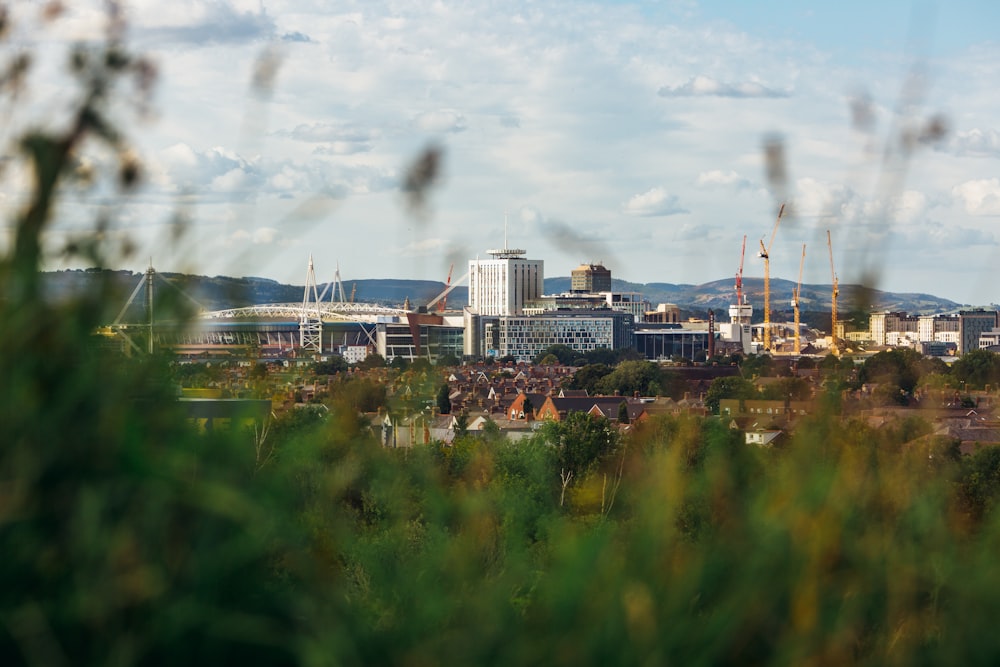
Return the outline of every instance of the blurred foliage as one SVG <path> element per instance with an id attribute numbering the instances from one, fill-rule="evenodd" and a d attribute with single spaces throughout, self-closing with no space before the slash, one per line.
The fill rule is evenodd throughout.
<path id="1" fill-rule="evenodd" d="M 660 416 L 637 424 L 624 438 L 604 420 L 584 415 L 549 424 L 533 437 L 510 443 L 491 425 L 480 438 L 462 432 L 451 446 L 436 443 L 403 451 L 380 448 L 358 415 L 357 380 L 344 381 L 330 411 L 293 410 L 257 438 L 273 442 L 268 465 L 257 465 L 254 440 L 241 428 L 200 431 L 187 423 L 175 397 L 176 372 L 162 355 L 126 359 L 95 336 L 104 288 L 57 306 L 40 299 L 37 277 L 44 232 L 77 143 L 92 134 L 121 141 L 102 126 L 94 91 L 86 87 L 78 122 L 56 134 L 34 133 L 23 145 L 36 177 L 32 201 L 14 220 L 16 241 L 0 262 L 0 658 L 3 665 L 258 664 L 824 665 L 994 664 L 1000 656 L 1000 638 L 993 625 L 1000 611 L 1000 570 L 994 566 L 1000 542 L 1000 449 L 984 447 L 963 458 L 955 441 L 933 436 L 919 418 L 881 429 L 823 411 L 806 419 L 781 451 L 745 446 L 739 433 L 714 418 Z M 883 356 L 864 373 L 912 389 L 923 371 L 904 354 Z M 114 32 L 104 68 L 87 65 L 85 82 L 113 80 L 128 68 Z M 561 474 L 568 469 L 576 476 L 563 504 Z M 834 359 L 830 372 L 851 372 Z M 85 250 L 99 260 L 97 240 Z"/>

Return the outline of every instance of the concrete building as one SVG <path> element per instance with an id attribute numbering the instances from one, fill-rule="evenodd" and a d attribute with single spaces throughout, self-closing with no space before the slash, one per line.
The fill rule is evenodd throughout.
<path id="1" fill-rule="evenodd" d="M 668 304 L 660 303 L 655 310 L 651 310 L 644 313 L 644 322 L 650 323 L 673 324 L 679 324 L 681 320 L 680 308 L 674 304 Z"/>
<path id="2" fill-rule="evenodd" d="M 577 292 L 588 293 L 609 292 L 612 290 L 611 283 L 611 271 L 601 264 L 582 264 L 571 271 L 571 292 Z"/>
<path id="3" fill-rule="evenodd" d="M 894 346 L 898 344 L 901 338 L 917 339 L 919 318 L 915 316 L 910 316 L 902 312 L 886 312 L 872 313 L 870 317 L 871 340 L 878 346 Z"/>
<path id="4" fill-rule="evenodd" d="M 470 318 L 469 324 L 479 331 L 471 336 L 466 329 L 466 340 L 478 340 L 478 349 L 471 352 L 472 356 L 512 357 L 519 361 L 529 361 L 551 345 L 564 344 L 581 354 L 598 349 L 620 349 L 632 347 L 634 343 L 634 321 L 631 314 L 609 310 L 568 310 L 548 312 L 536 315 L 482 317 Z M 467 346 L 467 355 L 471 349 Z"/>
<path id="5" fill-rule="evenodd" d="M 997 310 L 970 310 L 968 311 L 960 311 L 958 316 L 959 324 L 958 351 L 960 355 L 972 350 L 980 349 L 980 339 L 983 334 L 991 331 L 998 326 Z"/>
<path id="6" fill-rule="evenodd" d="M 989 334 L 1000 322 L 997 311 L 993 310 L 978 309 L 974 310 L 960 311 L 957 315 L 938 315 L 912 316 L 899 312 L 872 313 L 870 317 L 870 326 L 871 338 L 876 345 L 893 347 L 903 346 L 921 350 L 931 349 L 935 351 L 954 349 L 959 355 L 971 350 L 980 349 L 980 339 L 985 334 Z"/>
<path id="7" fill-rule="evenodd" d="M 522 315 L 525 304 L 535 301 L 542 295 L 544 284 L 544 261 L 525 259 L 526 250 L 510 249 L 490 249 L 486 252 L 493 258 L 484 260 L 476 259 L 469 261 L 468 293 L 469 297 L 468 311 L 481 316 L 501 316 Z"/>
<path id="8" fill-rule="evenodd" d="M 953 343 L 957 345 L 959 336 L 959 318 L 955 315 L 929 315 L 918 317 L 918 338 L 920 342 L 928 342 Z"/>
<path id="9" fill-rule="evenodd" d="M 643 323 L 635 332 L 635 347 L 645 359 L 654 360 L 669 360 L 676 356 L 691 360 L 704 360 L 708 352 L 710 334 L 707 328 L 701 329 L 695 329 L 685 328 L 679 324 L 667 324 Z"/>

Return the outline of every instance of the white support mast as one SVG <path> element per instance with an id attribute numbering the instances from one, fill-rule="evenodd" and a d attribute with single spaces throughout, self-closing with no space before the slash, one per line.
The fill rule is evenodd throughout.
<path id="1" fill-rule="evenodd" d="M 318 291 L 312 254 L 310 255 L 305 286 L 299 327 L 300 337 L 300 347 L 304 351 L 322 352 L 322 320 L 320 312 Z"/>

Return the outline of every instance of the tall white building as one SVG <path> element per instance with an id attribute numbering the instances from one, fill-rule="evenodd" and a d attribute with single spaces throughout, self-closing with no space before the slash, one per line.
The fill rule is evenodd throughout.
<path id="1" fill-rule="evenodd" d="M 470 260 L 468 284 L 469 296 L 468 311 L 483 316 L 503 316 L 522 315 L 525 304 L 541 298 L 544 285 L 544 261 L 524 259 L 525 250 L 504 248 L 486 251 L 493 258 L 484 260 L 478 259 Z"/>

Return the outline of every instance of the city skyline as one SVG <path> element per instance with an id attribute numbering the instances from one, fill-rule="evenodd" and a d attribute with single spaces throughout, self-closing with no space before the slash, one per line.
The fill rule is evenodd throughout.
<path id="1" fill-rule="evenodd" d="M 306 256 L 314 254 L 327 282 L 339 264 L 341 275 L 439 280 L 506 241 L 547 262 L 546 274 L 565 277 L 582 262 L 600 262 L 628 282 L 703 283 L 736 273 L 742 236 L 747 235 L 744 277 L 762 276 L 757 239 L 769 239 L 780 201 L 790 202 L 771 252 L 771 277 L 795 279 L 802 242 L 808 246 L 803 283 L 831 282 L 825 229 L 832 229 L 834 261 L 842 284 L 859 282 L 862 267 L 879 269 L 878 289 L 925 293 L 978 306 L 998 301 L 987 269 L 1000 251 L 991 225 L 1000 215 L 1000 184 L 992 158 L 1000 157 L 1000 94 L 991 88 L 1000 64 L 1000 46 L 990 32 L 1000 11 L 989 3 L 804 3 L 788 9 L 778 3 L 678 2 L 572 2 L 410 6 L 384 2 L 338 3 L 336 12 L 317 2 L 192 0 L 165 5 L 143 0 L 128 4 L 130 48 L 153 58 L 159 72 L 152 123 L 125 125 L 148 172 L 143 188 L 114 211 L 112 234 L 128 232 L 136 239 L 137 255 L 119 267 L 140 271 L 151 256 L 158 269 L 212 275 L 256 275 L 289 283 L 302 282 Z M 97 36 L 100 2 L 75 2 L 38 34 L 38 3 L 13 6 L 12 43 L 40 54 L 39 69 L 5 136 L 32 122 L 55 123 L 69 88 L 50 74 L 65 58 L 67 43 Z M 428 145 L 443 150 L 443 175 L 418 213 L 407 208 L 399 191 L 407 166 Z M 70 190 L 53 231 L 53 245 L 93 220 L 110 195 Z M 0 189 L 8 234 L 12 213 L 23 200 L 25 177 L 7 169 Z M 780 140 L 785 177 L 768 175 L 764 146 Z M 189 220 L 188 233 L 176 247 L 167 242 L 178 210 Z"/>

